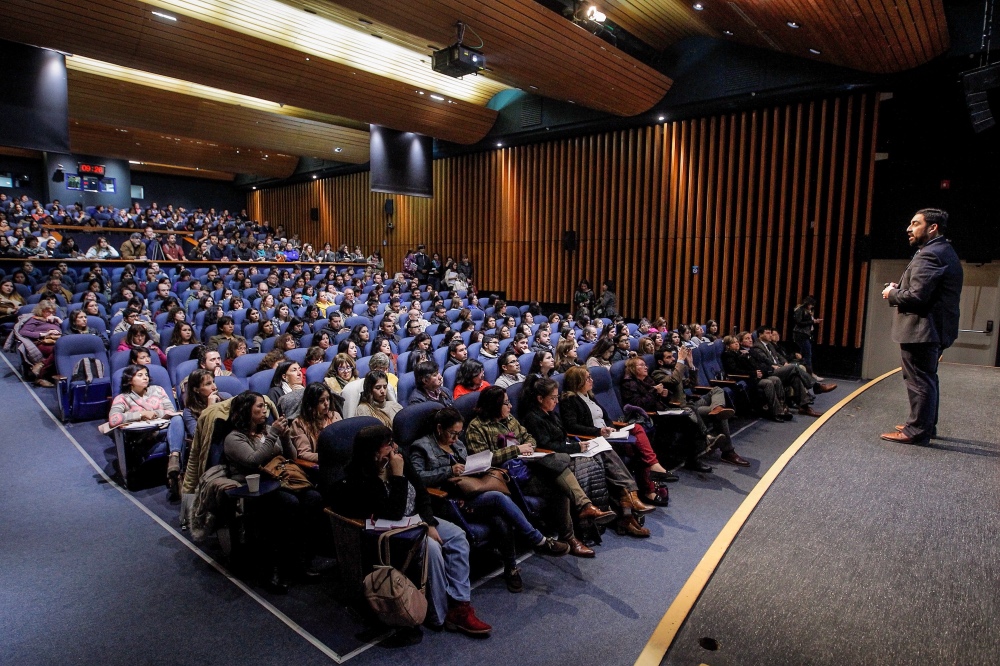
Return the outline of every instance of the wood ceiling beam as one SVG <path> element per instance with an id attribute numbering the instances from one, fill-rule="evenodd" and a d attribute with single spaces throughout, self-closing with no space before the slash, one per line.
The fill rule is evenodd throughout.
<path id="1" fill-rule="evenodd" d="M 300 51 L 187 17 L 174 22 L 159 20 L 151 14 L 155 7 L 133 0 L 90 0 L 86 3 L 68 4 L 52 0 L 5 0 L 2 12 L 8 24 L 16 24 L 29 43 L 281 103 L 466 144 L 481 140 L 492 127 L 497 112 L 462 100 L 438 101 L 417 93 L 414 86 L 321 58 L 308 58 Z"/>
<path id="2" fill-rule="evenodd" d="M 251 148 L 239 148 L 215 142 L 142 130 L 125 130 L 111 125 L 80 121 L 70 121 L 69 128 L 71 149 L 74 153 L 106 156 L 106 157 L 225 172 L 251 174 L 266 178 L 287 178 L 293 173 L 298 163 L 296 156 L 264 151 Z"/>
<path id="3" fill-rule="evenodd" d="M 555 99 L 566 100 L 598 110 L 622 116 L 632 116 L 646 111 L 661 99 L 673 83 L 668 77 L 613 47 L 592 34 L 532 0 L 505 0 L 499 3 L 470 0 L 336 0 L 336 4 L 349 9 L 373 22 L 408 32 L 432 44 L 444 46 L 453 43 L 456 37 L 456 22 L 462 21 L 484 41 L 483 50 L 491 76 L 505 83 Z M 476 44 L 472 32 L 466 31 L 466 45 Z"/>
<path id="4" fill-rule="evenodd" d="M 211 140 L 230 145 L 353 163 L 367 162 L 369 152 L 369 133 L 298 118 L 269 113 L 232 104 L 226 104 L 70 69 L 68 73 L 69 83 L 69 111 L 71 119 L 100 123 L 126 129 L 139 129 Z"/>

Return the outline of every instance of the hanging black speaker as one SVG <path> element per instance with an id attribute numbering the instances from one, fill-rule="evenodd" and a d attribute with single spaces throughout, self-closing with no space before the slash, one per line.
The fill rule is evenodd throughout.
<path id="1" fill-rule="evenodd" d="M 319 222 L 319 209 L 315 207 L 310 209 L 310 220 L 314 222 Z"/>
<path id="2" fill-rule="evenodd" d="M 574 230 L 569 230 L 565 232 L 564 230 L 562 243 L 564 251 L 571 252 L 576 251 L 577 247 L 577 232 Z"/>
<path id="3" fill-rule="evenodd" d="M 391 217 L 394 213 L 394 200 L 390 199 L 386 199 L 384 203 L 384 211 L 387 216 Z"/>

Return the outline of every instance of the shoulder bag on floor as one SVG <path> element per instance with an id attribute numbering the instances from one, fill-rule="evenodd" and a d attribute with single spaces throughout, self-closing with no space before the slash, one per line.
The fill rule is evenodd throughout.
<path id="1" fill-rule="evenodd" d="M 400 570 L 391 566 L 390 559 L 389 537 L 415 528 L 411 527 L 388 530 L 380 535 L 378 541 L 378 562 L 371 573 L 365 577 L 363 583 L 364 595 L 372 609 L 383 623 L 391 626 L 416 627 L 423 623 L 427 612 L 426 588 L 428 567 L 428 560 L 426 550 L 427 526 L 423 523 L 420 527 L 422 532 L 410 549 Z M 410 567 L 413 557 L 419 553 L 422 559 L 420 583 L 419 588 L 403 573 Z"/>

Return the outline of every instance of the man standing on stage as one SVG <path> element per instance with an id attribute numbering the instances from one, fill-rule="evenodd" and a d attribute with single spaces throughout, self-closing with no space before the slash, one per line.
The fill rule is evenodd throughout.
<path id="1" fill-rule="evenodd" d="M 912 444 L 926 444 L 936 434 L 939 400 L 938 366 L 939 356 L 956 340 L 959 323 L 959 306 L 963 280 L 963 273 L 958 256 L 945 235 L 949 215 L 940 209 L 922 209 L 914 215 L 907 229 L 910 245 L 919 248 L 902 275 L 899 284 L 889 283 L 881 294 L 896 309 L 892 329 L 892 339 L 900 344 L 903 376 L 907 390 L 911 411 L 906 423 L 896 427 L 896 431 L 880 435 L 883 440 Z"/>

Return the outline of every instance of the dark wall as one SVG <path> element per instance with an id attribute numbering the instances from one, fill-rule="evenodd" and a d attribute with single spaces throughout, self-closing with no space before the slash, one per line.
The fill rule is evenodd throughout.
<path id="1" fill-rule="evenodd" d="M 1000 180 L 1000 125 L 977 134 L 973 130 L 963 95 L 957 80 L 957 64 L 949 63 L 924 71 L 922 76 L 895 88 L 892 99 L 883 101 L 880 109 L 878 151 L 888 156 L 876 165 L 870 246 L 873 258 L 907 258 L 913 255 L 904 231 L 912 215 L 921 207 L 940 207 L 951 214 L 948 235 L 962 259 L 977 263 L 1000 259 L 1000 223 L 998 187 Z M 1000 91 L 992 91 L 990 97 L 993 114 L 1000 118 Z"/>
<path id="2" fill-rule="evenodd" d="M 162 208 L 171 203 L 175 208 L 182 207 L 189 210 L 200 208 L 208 209 L 213 207 L 220 211 L 226 209 L 232 212 L 238 212 L 246 207 L 246 195 L 230 182 L 144 172 L 132 172 L 132 184 L 144 187 L 144 198 L 138 201 L 146 206 L 156 201 Z"/>
<path id="3" fill-rule="evenodd" d="M 12 188 L 0 188 L 0 192 L 5 193 L 12 198 L 26 194 L 32 199 L 44 199 L 45 195 L 43 162 L 39 159 L 35 159 L 0 155 L 0 175 L 5 175 L 9 173 L 19 186 Z"/>
<path id="4" fill-rule="evenodd" d="M 61 153 L 46 153 L 44 161 L 44 185 L 46 189 L 46 201 L 57 199 L 64 204 L 77 202 L 87 206 L 103 205 L 118 208 L 126 208 L 131 204 L 130 193 L 131 178 L 128 161 L 85 155 L 76 155 Z M 106 166 L 106 178 L 115 178 L 116 193 L 94 192 L 87 192 L 67 189 L 68 178 L 56 183 L 52 179 L 57 169 L 62 168 L 65 174 L 76 174 L 79 163 L 97 164 Z"/>

